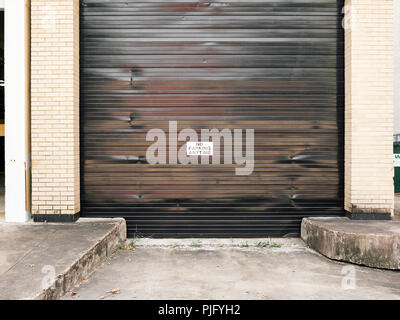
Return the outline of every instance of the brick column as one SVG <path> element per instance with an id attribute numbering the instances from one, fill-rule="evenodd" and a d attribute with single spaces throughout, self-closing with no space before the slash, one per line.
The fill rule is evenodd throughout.
<path id="1" fill-rule="evenodd" d="M 74 221 L 78 218 L 80 209 L 79 150 L 79 0 L 31 0 L 31 126 L 32 160 L 32 212 L 35 221 Z"/>
<path id="2" fill-rule="evenodd" d="M 345 59 L 345 109 L 345 208 L 350 217 L 357 219 L 387 219 L 393 214 L 394 204 L 393 167 L 393 38 L 393 0 L 346 0 Z"/>

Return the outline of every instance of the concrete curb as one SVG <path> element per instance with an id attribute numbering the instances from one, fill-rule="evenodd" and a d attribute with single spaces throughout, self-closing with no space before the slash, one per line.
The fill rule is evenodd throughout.
<path id="1" fill-rule="evenodd" d="M 99 266 L 119 248 L 121 240 L 126 240 L 126 221 L 122 218 L 115 218 L 115 226 L 92 246 L 72 263 L 68 268 L 58 275 L 53 283 L 34 298 L 36 300 L 54 300 L 58 299 L 74 288 L 77 284 L 90 274 L 95 268 Z"/>
<path id="2" fill-rule="evenodd" d="M 396 270 L 400 270 L 400 222 L 394 221 L 356 221 L 345 218 L 303 218 L 301 228 L 301 239 L 312 249 L 331 259 L 341 261 L 377 268 Z"/>

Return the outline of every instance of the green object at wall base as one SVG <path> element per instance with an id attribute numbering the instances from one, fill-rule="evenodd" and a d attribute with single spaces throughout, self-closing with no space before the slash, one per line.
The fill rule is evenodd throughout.
<path id="1" fill-rule="evenodd" d="M 400 167 L 396 167 L 395 170 L 395 193 L 400 193 Z"/>
<path id="2" fill-rule="evenodd" d="M 400 193 L 400 167 L 395 167 L 394 170 L 394 188 L 396 193 Z M 394 143 L 394 154 L 400 154 L 400 143 Z"/>

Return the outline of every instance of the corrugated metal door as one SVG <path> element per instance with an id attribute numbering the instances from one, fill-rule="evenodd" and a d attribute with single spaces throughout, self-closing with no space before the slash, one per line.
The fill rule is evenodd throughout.
<path id="1" fill-rule="evenodd" d="M 122 1 L 86 0 L 81 2 L 81 143 L 82 215 L 93 217 L 126 217 L 130 237 L 136 234 L 157 237 L 187 237 L 191 236 L 224 237 L 246 237 L 299 235 L 301 218 L 309 216 L 343 215 L 343 181 L 344 33 L 341 25 L 343 0 L 255 0 L 249 1 L 227 0 L 126 0 Z M 168 121 L 177 121 L 178 129 L 191 128 L 198 132 L 202 129 L 255 129 L 255 171 L 249 176 L 235 176 L 235 164 L 205 165 L 151 165 L 146 162 L 146 151 L 151 142 L 146 142 L 146 132 L 157 127 L 168 133 Z"/>

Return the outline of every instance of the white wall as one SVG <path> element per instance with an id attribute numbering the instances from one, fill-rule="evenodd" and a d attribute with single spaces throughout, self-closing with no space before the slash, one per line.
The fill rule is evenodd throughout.
<path id="1" fill-rule="evenodd" d="M 400 0 L 394 0 L 395 12 L 394 26 L 395 30 L 395 45 L 394 50 L 395 48 L 394 62 L 395 66 L 394 67 L 394 109 L 395 107 L 394 114 L 394 134 L 400 134 Z"/>
<path id="2" fill-rule="evenodd" d="M 27 81 L 29 63 L 26 58 L 28 50 L 29 30 L 27 27 L 27 9 L 25 0 L 5 0 L 5 48 L 5 185 L 6 189 L 5 200 L 5 209 L 6 221 L 15 222 L 25 222 L 30 219 L 29 205 L 26 196 L 27 192 L 26 179 L 27 175 L 26 170 L 30 165 L 30 158 L 27 154 L 29 140 L 27 132 L 29 122 L 27 104 L 29 93 Z"/>

